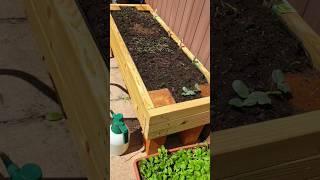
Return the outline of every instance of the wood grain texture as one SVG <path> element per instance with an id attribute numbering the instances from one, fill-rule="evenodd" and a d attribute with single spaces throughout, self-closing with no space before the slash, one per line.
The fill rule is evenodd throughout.
<path id="1" fill-rule="evenodd" d="M 238 175 L 248 172 L 257 171 L 264 168 L 267 168 L 288 162 L 319 155 L 320 142 L 316 139 L 320 139 L 320 120 L 319 122 L 320 111 L 316 111 L 295 116 L 283 118 L 241 127 L 220 131 L 213 133 L 213 143 L 214 141 L 213 157 L 216 165 L 214 168 L 214 178 L 221 179 Z M 230 166 L 231 161 L 233 165 Z"/>
<path id="2" fill-rule="evenodd" d="M 46 61 L 47 67 L 55 84 L 68 118 L 67 123 L 71 133 L 79 152 L 89 179 L 107 179 L 109 176 L 108 156 L 109 152 L 107 144 L 109 144 L 108 133 L 105 128 L 109 119 L 106 111 L 109 106 L 107 88 L 108 72 L 98 49 L 77 6 L 74 1 L 70 1 L 56 0 L 57 1 L 45 0 L 40 1 L 32 0 L 25 0 L 26 11 L 28 18 Z"/>

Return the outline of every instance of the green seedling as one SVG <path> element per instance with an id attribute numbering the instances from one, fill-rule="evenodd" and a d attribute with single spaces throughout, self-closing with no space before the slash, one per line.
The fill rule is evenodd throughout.
<path id="1" fill-rule="evenodd" d="M 58 121 L 62 120 L 64 116 L 63 115 L 62 113 L 58 112 L 49 112 L 48 114 L 47 112 L 46 119 L 46 120 L 51 121 Z"/>
<path id="2" fill-rule="evenodd" d="M 177 180 L 181 179 L 210 180 L 210 150 L 207 146 L 199 147 L 192 149 L 180 150 L 170 155 L 163 145 L 158 151 L 159 155 L 148 158 L 143 160 L 139 162 L 139 169 L 140 173 L 143 178 L 148 180 L 155 179 L 170 179 Z"/>
<path id="3" fill-rule="evenodd" d="M 250 92 L 250 91 L 246 84 L 240 80 L 237 80 L 233 81 L 232 86 L 234 90 L 238 95 L 241 98 L 234 98 L 229 101 L 229 104 L 236 107 L 249 107 L 257 105 L 257 104 L 261 105 L 272 104 L 271 99 L 268 95 L 279 95 L 283 94 L 290 93 L 290 89 L 287 84 L 284 83 L 284 76 L 281 70 L 274 70 L 272 73 L 272 77 L 273 81 L 277 86 L 278 90 L 274 91 L 269 91 L 265 92 L 261 91 L 254 91 Z"/>
<path id="4" fill-rule="evenodd" d="M 196 83 L 194 87 L 195 88 L 190 89 L 185 87 L 182 88 L 183 91 L 181 95 L 184 96 L 193 96 L 200 92 L 201 92 L 201 90 L 198 84 Z"/>

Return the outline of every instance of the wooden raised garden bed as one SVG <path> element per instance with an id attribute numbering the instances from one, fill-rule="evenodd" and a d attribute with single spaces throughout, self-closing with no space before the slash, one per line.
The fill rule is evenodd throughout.
<path id="1" fill-rule="evenodd" d="M 265 118 L 268 114 L 269 106 L 265 107 L 258 106 L 251 108 L 244 108 L 240 111 L 229 106 L 228 113 L 223 116 L 216 115 L 212 125 L 217 131 L 213 132 L 213 143 L 212 155 L 214 164 L 213 169 L 213 175 L 215 179 L 310 179 L 320 177 L 320 110 L 319 106 L 294 106 L 297 107 L 308 107 L 314 108 L 312 110 L 290 111 L 289 116 L 284 114 L 276 114 L 282 110 L 288 110 L 289 105 L 285 99 L 278 100 L 272 96 L 272 106 L 277 108 L 271 109 L 278 118 Z M 256 47 L 265 45 L 265 50 L 276 45 L 267 42 L 274 42 L 278 44 L 284 43 L 289 52 L 296 48 L 292 44 L 288 44 L 282 35 L 255 45 L 252 49 L 246 49 L 247 53 L 241 53 L 241 48 L 240 43 L 249 42 L 250 45 L 256 42 L 252 37 L 259 33 L 258 39 L 261 40 L 263 36 L 278 34 L 279 30 L 283 34 L 288 34 L 283 31 L 287 26 L 290 33 L 299 40 L 306 51 L 310 60 L 310 67 L 306 67 L 305 69 L 319 73 L 320 67 L 320 38 L 304 21 L 293 9 L 288 8 L 278 11 L 280 19 L 286 27 L 276 26 L 278 32 L 270 33 L 270 25 L 263 26 L 256 21 L 253 17 L 267 11 L 262 6 L 262 1 L 251 1 L 249 0 L 237 1 L 230 0 L 225 7 L 238 12 L 243 15 L 236 16 L 232 16 L 233 13 L 228 14 L 232 23 L 233 28 L 240 32 L 244 32 L 250 35 L 241 37 L 237 35 L 233 36 L 239 38 L 239 43 L 234 43 L 229 47 L 235 47 L 236 55 L 242 58 L 238 66 L 228 67 L 217 64 L 220 69 L 221 74 L 214 75 L 223 80 L 224 77 L 237 76 L 230 78 L 231 82 L 236 78 L 240 78 L 244 81 L 248 81 L 251 87 L 257 88 L 260 84 L 259 78 L 266 78 L 262 76 L 251 77 L 253 71 L 260 71 L 256 74 L 265 73 L 266 69 L 259 68 L 265 65 L 261 63 L 268 54 L 262 51 L 254 56 L 250 53 L 254 52 Z M 290 100 L 295 100 L 303 98 L 309 98 L 309 103 L 314 105 L 320 102 L 310 100 L 310 94 L 314 94 L 315 99 L 320 96 L 317 88 L 309 88 L 299 94 L 295 94 L 298 86 L 290 84 L 293 95 Z M 284 48 L 269 52 L 270 57 L 265 63 L 271 67 L 274 65 L 272 60 L 280 57 L 287 52 L 280 52 Z M 291 54 L 293 58 L 287 59 L 280 59 L 280 61 L 289 62 L 281 68 L 290 70 L 291 66 L 300 67 L 293 63 L 296 57 L 303 57 L 303 54 Z M 219 107 L 214 107 L 215 113 L 220 113 L 224 111 L 221 107 L 224 106 L 218 98 L 217 102 Z M 222 96 L 228 94 L 225 92 L 232 88 L 230 83 L 226 88 L 221 91 Z M 312 81 L 306 81 L 308 85 L 316 84 L 319 78 L 316 78 Z M 247 62 L 249 57 L 255 57 L 254 67 L 251 62 Z M 266 24 L 272 21 L 265 16 L 258 21 L 262 23 L 264 18 L 268 19 Z M 235 51 L 225 51 L 221 54 L 230 55 Z M 248 63 L 241 71 L 236 70 L 245 64 L 243 63 Z M 242 29 L 237 29 L 236 23 L 241 23 Z M 271 78 L 271 71 L 267 70 L 267 78 Z M 215 62 L 220 58 L 217 56 L 213 56 L 213 62 Z M 222 33 L 229 33 L 230 31 L 224 28 Z M 254 5 L 258 2 L 261 2 L 261 7 Z M 221 21 L 217 20 L 218 25 L 224 24 Z M 231 61 L 227 60 L 219 63 L 228 63 Z M 221 41 L 215 45 L 222 45 Z M 256 113 L 256 115 L 248 116 L 252 113 Z M 233 117 L 235 121 L 228 121 Z M 225 37 L 224 41 L 231 40 Z M 286 77 L 291 77 L 285 72 Z M 229 99 L 236 95 L 235 92 Z M 299 88 L 305 88 L 303 84 Z M 296 74 L 303 72 L 295 71 Z M 246 120 L 245 112 L 248 115 Z M 252 67 L 252 71 L 247 71 Z M 265 109 L 265 114 L 261 113 Z M 221 117 L 229 117 L 224 119 Z M 242 73 L 235 75 L 238 72 Z M 248 11 L 250 15 L 246 14 Z M 247 40 L 251 38 L 250 42 Z"/>
<path id="2" fill-rule="evenodd" d="M 199 83 L 200 87 L 207 87 L 210 80 L 210 74 L 204 66 L 200 62 L 184 45 L 149 5 L 112 4 L 110 7 L 111 11 L 110 18 L 110 42 L 113 54 L 119 65 L 121 73 L 127 87 L 136 113 L 143 131 L 144 136 L 146 140 L 164 137 L 167 135 L 199 127 L 209 123 L 210 109 L 210 94 L 203 95 L 205 91 L 203 88 L 201 92 L 195 96 L 187 97 L 182 96 L 182 88 L 181 81 L 190 82 L 187 88 L 191 88 L 192 83 Z M 164 40 L 166 43 L 159 43 L 157 48 L 163 48 L 165 53 L 158 49 L 154 49 L 153 42 Z M 151 43 L 148 39 L 138 40 L 131 40 L 135 38 L 146 38 L 144 37 L 152 38 Z M 176 81 L 167 82 L 166 79 L 172 79 Z M 146 66 L 149 62 L 154 63 L 147 67 Z M 171 66 L 175 66 L 176 70 L 172 70 Z M 164 90 L 159 85 L 163 83 Z M 155 50 L 156 54 L 149 55 Z M 160 145 L 165 142 L 161 139 Z M 138 18 L 146 18 L 144 21 Z M 122 21 L 118 25 L 116 21 Z M 182 77 L 190 75 L 194 77 Z M 172 48 L 176 51 L 172 53 Z M 163 82 L 161 78 L 166 78 Z M 150 43 L 150 46 L 144 45 Z M 161 73 L 160 77 L 156 76 Z M 135 17 L 130 19 L 133 15 Z M 187 69 L 180 69 L 183 67 Z"/>
<path id="3" fill-rule="evenodd" d="M 25 0 L 25 4 L 28 21 L 31 25 L 36 39 L 42 51 L 45 62 L 61 99 L 67 117 L 66 121 L 71 133 L 84 165 L 88 178 L 96 180 L 109 179 L 109 173 L 108 158 L 109 150 L 108 146 L 109 142 L 108 133 L 106 130 L 108 114 L 106 110 L 109 105 L 107 89 L 108 71 L 102 54 L 107 54 L 100 51 L 94 39 L 78 6 L 77 1 L 71 0 Z"/>

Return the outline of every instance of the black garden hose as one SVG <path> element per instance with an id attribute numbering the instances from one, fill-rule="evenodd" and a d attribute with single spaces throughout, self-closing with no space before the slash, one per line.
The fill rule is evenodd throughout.
<path id="1" fill-rule="evenodd" d="M 36 77 L 30 74 L 19 70 L 11 69 L 0 69 L 0 75 L 12 76 L 23 80 L 29 83 L 34 87 L 37 89 L 46 96 L 58 104 L 59 104 L 59 101 L 56 92 L 50 87 L 44 83 Z"/>

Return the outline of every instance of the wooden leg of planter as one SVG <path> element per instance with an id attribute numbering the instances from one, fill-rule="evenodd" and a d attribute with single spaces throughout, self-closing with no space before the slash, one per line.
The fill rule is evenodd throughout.
<path id="1" fill-rule="evenodd" d="M 160 145 L 164 145 L 166 141 L 167 136 L 162 136 L 164 137 L 160 137 L 155 139 L 147 140 L 145 140 L 145 148 L 147 155 L 153 154 L 158 152 L 157 150 L 162 146 Z"/>
<path id="2" fill-rule="evenodd" d="M 181 141 L 183 145 L 188 145 L 197 143 L 198 140 L 204 126 L 201 126 L 194 128 L 180 132 L 178 134 Z"/>
<path id="3" fill-rule="evenodd" d="M 150 91 L 149 90 L 149 94 L 154 105 L 154 107 L 159 107 L 175 103 L 175 101 L 170 92 L 167 88 L 158 90 Z M 158 148 L 165 144 L 167 136 L 162 136 L 164 137 L 161 137 L 149 140 L 145 140 L 145 144 L 146 150 L 147 155 L 149 155 L 157 152 Z"/>

